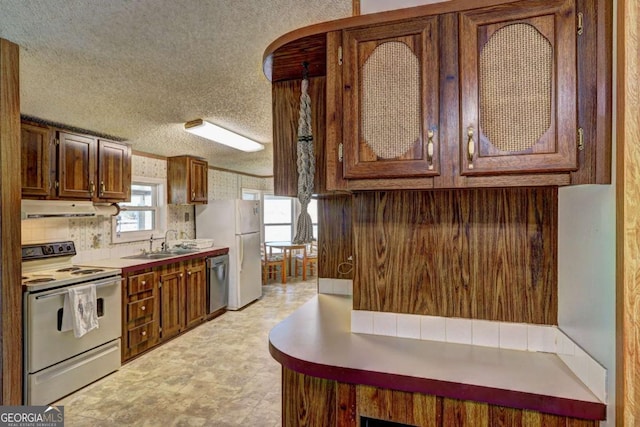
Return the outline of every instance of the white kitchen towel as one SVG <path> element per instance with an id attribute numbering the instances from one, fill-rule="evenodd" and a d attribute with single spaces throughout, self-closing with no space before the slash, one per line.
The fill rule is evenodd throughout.
<path id="1" fill-rule="evenodd" d="M 73 329 L 75 337 L 78 339 L 90 331 L 99 327 L 96 303 L 96 288 L 94 284 L 84 286 L 80 286 L 69 288 L 64 300 L 62 324 L 61 325 L 61 331 L 67 331 Z"/>

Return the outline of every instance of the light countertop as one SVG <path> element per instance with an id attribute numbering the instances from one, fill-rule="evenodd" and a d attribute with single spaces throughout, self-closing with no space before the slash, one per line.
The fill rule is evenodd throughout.
<path id="1" fill-rule="evenodd" d="M 193 259 L 220 255 L 228 253 L 228 247 L 211 247 L 187 254 L 183 254 L 159 259 L 142 259 L 120 258 L 112 258 L 97 260 L 83 262 L 82 265 L 86 266 L 108 268 L 117 268 L 122 270 L 122 274 L 142 269 L 156 267 L 161 265 Z"/>
<path id="2" fill-rule="evenodd" d="M 469 345 L 350 333 L 350 314 L 352 302 L 350 297 L 319 294 L 271 330 L 269 337 L 270 352 L 275 359 L 287 368 L 307 375 L 349 383 L 370 385 L 379 387 L 475 401 L 566 416 L 593 419 L 605 419 L 606 407 L 569 369 L 556 354 L 502 349 Z"/>

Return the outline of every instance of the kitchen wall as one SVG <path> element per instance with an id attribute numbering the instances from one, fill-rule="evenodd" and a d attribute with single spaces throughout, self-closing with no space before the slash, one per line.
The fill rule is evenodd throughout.
<path id="1" fill-rule="evenodd" d="M 601 426 L 615 426 L 615 373 L 616 349 L 615 300 L 616 296 L 615 271 L 615 172 L 612 185 L 598 186 L 580 186 L 560 188 L 558 197 L 558 326 L 607 370 L 607 391 L 608 395 L 607 420 Z M 399 0 L 393 3 L 383 0 L 360 0 L 360 13 L 364 14 L 440 2 L 444 0 Z M 614 76 L 613 89 L 617 88 L 615 81 L 617 60 L 615 45 L 613 51 Z M 613 123 L 615 123 L 615 89 L 613 99 Z M 613 0 L 614 11 L 613 16 L 617 16 L 617 1 Z M 616 24 L 614 19 L 614 44 L 616 41 Z M 615 133 L 613 137 L 613 152 L 615 153 Z M 616 170 L 615 156 L 612 171 Z"/>
<path id="2" fill-rule="evenodd" d="M 119 257 L 137 252 L 141 249 L 148 248 L 148 241 L 111 244 L 111 216 L 94 218 L 72 219 L 61 218 L 30 220 L 22 220 L 22 244 L 67 240 L 75 241 L 78 254 L 73 261 L 79 263 L 101 258 Z M 230 172 L 210 169 L 208 175 L 209 199 L 231 199 L 240 197 L 242 188 L 247 188 L 269 192 L 273 190 L 273 178 L 258 178 Z M 167 205 L 167 229 L 177 230 L 181 238 L 195 238 L 194 207 L 189 205 Z M 166 179 L 166 161 L 160 158 L 136 155 L 132 156 L 132 176 L 136 176 Z M 189 213 L 189 220 L 185 221 L 185 213 Z"/>

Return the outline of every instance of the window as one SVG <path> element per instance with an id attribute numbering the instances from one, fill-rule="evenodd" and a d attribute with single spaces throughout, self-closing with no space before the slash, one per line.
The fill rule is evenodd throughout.
<path id="1" fill-rule="evenodd" d="M 295 224 L 300 211 L 300 205 L 297 201 L 297 199 L 285 197 L 279 197 L 271 195 L 264 195 L 264 242 L 277 241 L 291 241 L 295 235 Z M 312 199 L 308 206 L 308 212 L 312 221 L 314 238 L 318 239 L 318 223 L 317 200 Z"/>
<path id="2" fill-rule="evenodd" d="M 154 234 L 160 236 L 165 228 L 165 212 L 166 208 L 165 201 L 166 197 L 164 180 L 138 177 L 132 179 L 131 192 L 131 201 L 120 203 L 121 212 L 112 219 L 112 242 L 116 243 L 149 239 Z"/>
<path id="3" fill-rule="evenodd" d="M 242 200 L 260 200 L 261 191 L 252 189 L 242 188 L 241 192 L 242 194 Z"/>
<path id="4" fill-rule="evenodd" d="M 264 238 L 266 242 L 275 241 L 291 241 L 293 237 L 294 199 L 286 197 L 281 197 L 269 195 L 264 195 Z"/>
<path id="5" fill-rule="evenodd" d="M 308 208 L 307 210 L 310 216 L 312 221 L 313 231 L 313 236 L 315 240 L 318 240 L 318 216 L 317 199 L 311 199 L 309 203 Z"/>

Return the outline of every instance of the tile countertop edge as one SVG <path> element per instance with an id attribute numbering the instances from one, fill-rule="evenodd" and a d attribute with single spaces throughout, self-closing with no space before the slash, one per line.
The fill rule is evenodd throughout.
<path id="1" fill-rule="evenodd" d="M 153 260 L 136 259 L 114 258 L 82 262 L 81 265 L 94 267 L 113 268 L 120 268 L 123 274 L 160 266 L 177 262 L 181 262 L 199 258 L 215 256 L 226 254 L 230 251 L 228 247 L 215 247 L 203 249 L 197 252 L 159 259 Z"/>
<path id="2" fill-rule="evenodd" d="M 348 297 L 323 295 L 315 297 L 296 311 L 291 317 L 296 317 L 294 321 L 288 322 L 289 317 L 273 328 L 269 335 L 269 351 L 273 358 L 286 368 L 307 375 L 347 383 L 367 385 L 396 390 L 421 393 L 457 399 L 474 401 L 571 417 L 594 420 L 604 420 L 606 416 L 606 405 L 597 400 L 594 396 L 592 401 L 480 385 L 425 377 L 410 376 L 403 373 L 376 371 L 374 357 L 356 358 L 370 369 L 356 366 L 357 360 L 347 356 L 341 361 L 340 355 L 332 354 L 325 364 L 320 355 L 313 360 L 305 355 L 313 353 L 322 354 L 320 350 L 316 351 L 311 347 L 315 344 L 323 348 L 327 343 L 321 343 L 323 338 L 329 339 L 336 334 L 351 334 L 347 326 L 337 331 L 337 316 L 319 312 L 318 298 L 339 298 L 350 301 Z M 303 334 L 310 337 L 306 346 L 300 340 L 300 334 L 291 334 L 291 328 L 300 328 L 301 325 L 310 326 L 309 333 Z M 319 318 L 332 319 L 328 322 L 316 321 L 310 325 L 300 320 L 311 320 L 310 316 L 319 313 Z M 287 336 L 295 335 L 295 342 L 287 343 Z M 395 337 L 384 337 L 384 341 L 403 340 Z M 345 349 L 341 343 L 345 354 L 358 350 L 353 348 Z M 581 385 L 578 379 L 568 376 L 569 380 Z M 431 342 L 422 340 L 421 346 L 429 346 Z M 313 337 L 320 337 L 319 341 L 312 342 Z M 334 327 L 333 331 L 322 330 Z M 296 351 L 302 347 L 304 351 Z M 340 360 L 340 365 L 334 362 Z M 344 309 L 349 309 L 345 304 Z"/>

